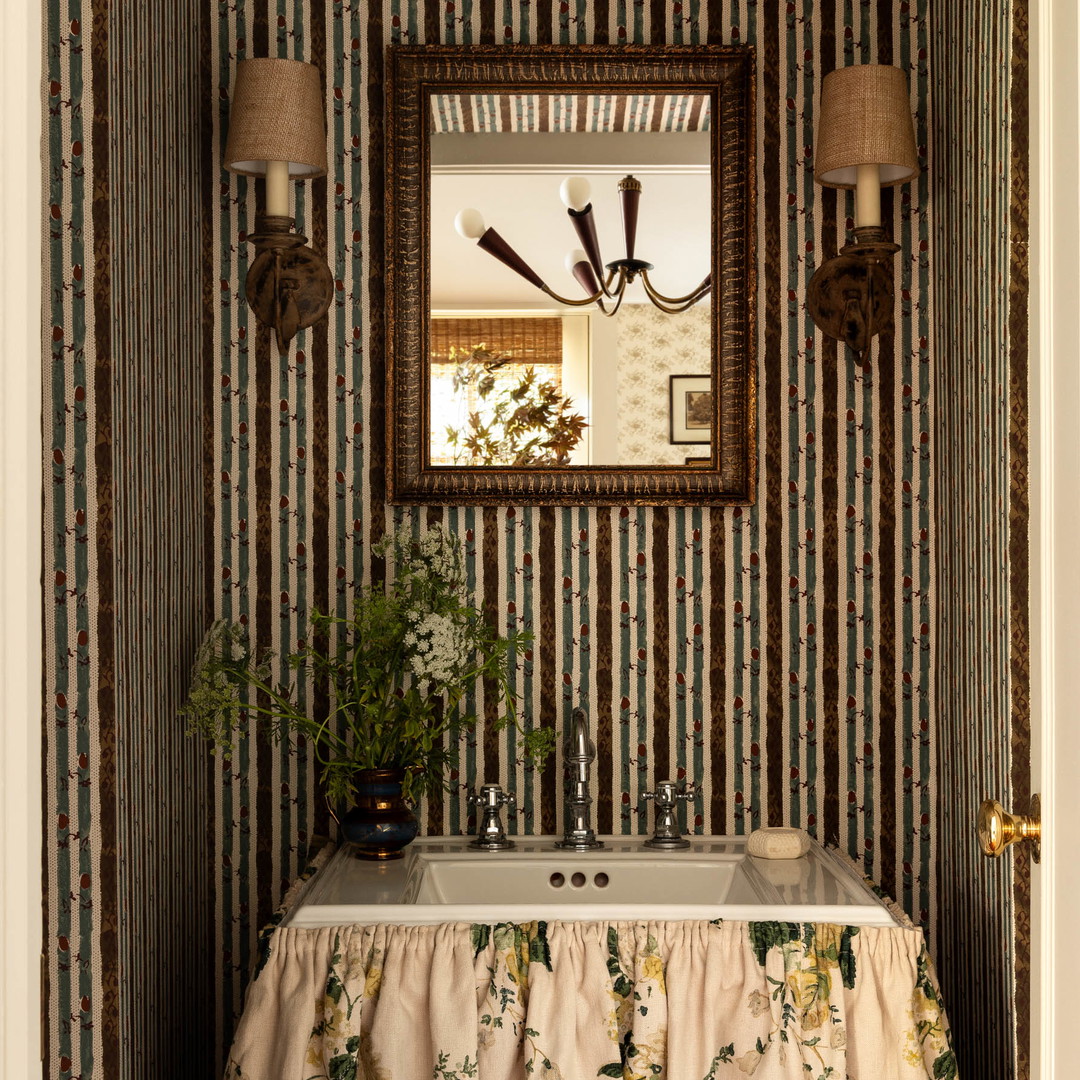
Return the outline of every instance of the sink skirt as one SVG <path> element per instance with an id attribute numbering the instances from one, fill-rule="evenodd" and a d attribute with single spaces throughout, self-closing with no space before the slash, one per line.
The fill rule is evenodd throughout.
<path id="1" fill-rule="evenodd" d="M 225 1073 L 227 1080 L 517 1080 L 528 1076 L 570 1080 L 604 1077 L 715 1080 L 752 1076 L 759 1080 L 922 1080 L 953 1080 L 957 1075 L 946 1018 L 921 930 L 913 927 L 847 927 L 824 923 L 645 921 L 413 926 L 360 925 L 306 929 L 279 926 L 266 940 L 262 962 L 250 986 Z"/>

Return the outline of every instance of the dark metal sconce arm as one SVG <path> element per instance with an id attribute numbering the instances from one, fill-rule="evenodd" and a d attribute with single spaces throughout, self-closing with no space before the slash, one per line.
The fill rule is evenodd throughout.
<path id="1" fill-rule="evenodd" d="M 845 343 L 859 354 L 861 362 L 866 363 L 873 336 L 882 333 L 891 334 L 894 327 L 893 311 L 894 301 L 891 260 L 900 247 L 888 240 L 881 226 L 855 228 L 855 241 L 842 248 L 840 254 L 826 261 L 817 269 L 808 286 L 807 309 L 814 322 L 823 333 Z"/>
<path id="2" fill-rule="evenodd" d="M 248 271 L 245 288 L 248 303 L 258 321 L 274 329 L 279 351 L 284 356 L 290 341 L 297 331 L 311 326 L 326 314 L 334 295 L 334 281 L 326 262 L 307 246 L 307 237 L 292 232 L 293 218 L 263 215 L 256 218 L 256 231 L 247 238 L 255 244 L 257 254 Z"/>

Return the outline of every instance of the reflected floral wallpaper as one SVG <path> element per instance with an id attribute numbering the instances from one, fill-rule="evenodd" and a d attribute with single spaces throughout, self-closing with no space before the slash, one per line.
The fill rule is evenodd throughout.
<path id="1" fill-rule="evenodd" d="M 677 315 L 666 315 L 650 305 L 641 304 L 624 306 L 617 317 L 617 385 L 619 458 L 620 462 L 682 465 L 688 456 L 708 456 L 710 449 L 707 441 L 703 444 L 672 445 L 669 439 L 671 412 L 668 376 L 707 373 L 712 341 L 710 311 L 706 302 Z"/>

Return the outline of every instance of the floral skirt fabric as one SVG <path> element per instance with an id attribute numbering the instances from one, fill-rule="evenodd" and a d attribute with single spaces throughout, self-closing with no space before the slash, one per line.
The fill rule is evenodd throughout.
<path id="1" fill-rule="evenodd" d="M 910 927 L 858 928 L 825 924 L 692 922 L 538 923 L 516 925 L 352 926 L 312 929 L 279 928 L 273 932 L 248 994 L 226 1071 L 227 1080 L 576 1080 L 604 1077 L 679 1080 L 742 1078 L 798 1080 L 953 1080 L 958 1075 L 945 1016 L 921 931 Z"/>

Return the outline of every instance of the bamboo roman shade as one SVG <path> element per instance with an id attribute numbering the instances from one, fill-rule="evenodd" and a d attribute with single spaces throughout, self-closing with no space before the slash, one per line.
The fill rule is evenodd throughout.
<path id="1" fill-rule="evenodd" d="M 497 357 L 510 357 L 515 364 L 539 366 L 560 365 L 562 361 L 562 323 L 560 317 L 521 318 L 448 318 L 432 318 L 430 341 L 430 357 L 433 364 L 451 363 L 451 348 L 469 351 L 481 344 Z"/>

